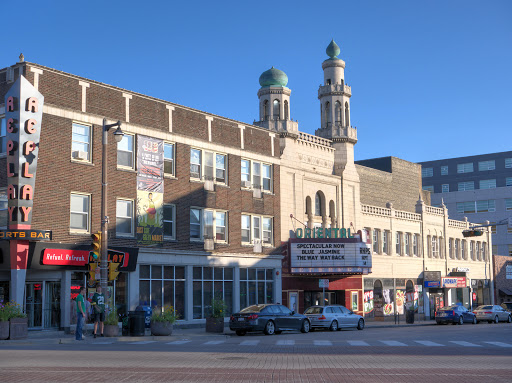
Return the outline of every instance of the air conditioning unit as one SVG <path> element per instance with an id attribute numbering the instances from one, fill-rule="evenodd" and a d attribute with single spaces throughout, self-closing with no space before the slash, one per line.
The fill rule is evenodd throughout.
<path id="1" fill-rule="evenodd" d="M 215 249 L 214 240 L 211 238 L 205 238 L 204 241 L 204 250 L 209 251 L 213 251 Z"/>
<path id="2" fill-rule="evenodd" d="M 72 157 L 73 159 L 82 160 L 88 160 L 88 153 L 85 151 L 73 151 L 72 153 Z"/>
<path id="3" fill-rule="evenodd" d="M 253 198 L 260 198 L 261 200 L 262 196 L 262 190 L 259 188 L 254 188 L 253 191 Z"/>
<path id="4" fill-rule="evenodd" d="M 253 251 L 255 253 L 261 253 L 262 251 L 262 245 L 261 240 L 254 240 L 254 244 Z"/>
<path id="5" fill-rule="evenodd" d="M 250 181 L 245 180 L 243 181 L 242 182 L 242 187 L 245 188 L 251 188 L 251 186 L 252 186 Z"/>
<path id="6" fill-rule="evenodd" d="M 208 191 L 215 191 L 215 187 L 214 182 L 213 180 L 205 180 L 204 183 L 204 189 Z"/>

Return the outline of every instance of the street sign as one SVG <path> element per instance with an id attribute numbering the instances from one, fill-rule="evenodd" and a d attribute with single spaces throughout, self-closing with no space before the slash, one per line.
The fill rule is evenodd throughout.
<path id="1" fill-rule="evenodd" d="M 319 279 L 319 287 L 322 288 L 329 288 L 329 279 Z"/>

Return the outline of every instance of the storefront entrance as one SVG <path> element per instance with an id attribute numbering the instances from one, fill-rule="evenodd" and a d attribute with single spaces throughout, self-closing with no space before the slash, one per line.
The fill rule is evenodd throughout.
<path id="1" fill-rule="evenodd" d="M 56 281 L 45 281 L 41 282 L 30 282 L 26 283 L 25 292 L 25 310 L 28 320 L 28 327 L 31 329 L 56 328 L 60 328 L 60 282 Z"/>
<path id="2" fill-rule="evenodd" d="M 429 295 L 430 318 L 433 319 L 435 318 L 435 312 L 440 308 L 444 307 L 445 305 L 444 298 L 444 294 L 439 292 L 430 292 Z"/>

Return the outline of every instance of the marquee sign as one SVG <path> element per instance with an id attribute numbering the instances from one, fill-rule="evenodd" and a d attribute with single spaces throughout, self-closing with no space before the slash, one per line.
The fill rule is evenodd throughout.
<path id="1" fill-rule="evenodd" d="M 52 231 L 42 230 L 0 230 L 0 240 L 28 240 L 32 241 L 37 240 L 52 240 Z"/>
<path id="2" fill-rule="evenodd" d="M 315 239 L 289 239 L 291 273 L 354 273 L 367 274 L 371 272 L 372 262 L 371 249 L 369 245 L 363 242 L 359 242 L 355 239 Z"/>

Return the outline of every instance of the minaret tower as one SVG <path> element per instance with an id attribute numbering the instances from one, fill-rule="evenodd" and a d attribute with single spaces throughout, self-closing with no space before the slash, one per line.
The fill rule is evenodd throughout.
<path id="1" fill-rule="evenodd" d="M 290 98 L 291 90 L 287 88 L 288 78 L 284 72 L 273 67 L 262 73 L 259 79 L 261 87 L 258 92 L 259 104 L 259 111 L 260 120 L 254 122 L 255 125 L 263 127 L 273 131 L 283 133 L 285 132 L 298 134 L 298 123 L 290 119 Z"/>

